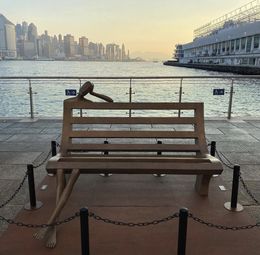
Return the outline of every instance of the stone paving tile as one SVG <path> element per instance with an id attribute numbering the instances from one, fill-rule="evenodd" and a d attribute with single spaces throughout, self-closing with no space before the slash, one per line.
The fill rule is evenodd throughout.
<path id="1" fill-rule="evenodd" d="M 11 219 L 15 218 L 15 217 L 23 207 L 23 205 L 8 205 L 3 208 L 0 209 L 0 215 L 6 218 Z M 8 224 L 6 222 L 2 221 L 0 221 L 0 227 L 1 231 L 0 233 L 5 231 L 8 227 Z"/>
<path id="2" fill-rule="evenodd" d="M 251 135 L 253 136 L 253 137 L 260 141 L 260 133 L 255 133 Z"/>
<path id="3" fill-rule="evenodd" d="M 0 142 L 3 141 L 7 140 L 11 135 L 9 134 L 10 135 L 6 134 L 0 134 Z"/>
<path id="4" fill-rule="evenodd" d="M 2 180 L 6 179 L 7 180 L 17 180 L 17 179 L 21 180 L 24 176 L 27 170 L 27 165 L 0 165 L 0 174 L 1 172 L 0 179 Z"/>
<path id="5" fill-rule="evenodd" d="M 205 127 L 205 133 L 208 135 L 212 135 L 223 134 L 222 130 L 219 128 L 209 127 Z"/>
<path id="6" fill-rule="evenodd" d="M 24 128 L 20 127 L 18 127 L 12 128 L 14 127 L 9 127 L 4 129 L 3 130 L 2 128 L 1 133 L 14 134 L 37 134 L 41 132 L 42 131 L 42 127 L 41 129 L 37 128 L 32 128 L 26 127 L 28 128 L 22 127 Z"/>
<path id="7" fill-rule="evenodd" d="M 234 141 L 217 141 L 216 143 L 216 147 L 218 151 L 225 152 L 260 152 L 260 143 L 258 142 L 252 142 Z"/>
<path id="8" fill-rule="evenodd" d="M 0 152 L 0 160 L 1 164 L 27 164 L 34 161 L 41 153 L 39 152 Z"/>
<path id="9" fill-rule="evenodd" d="M 2 129 L 12 125 L 12 122 L 0 122 L 0 129 Z"/>
<path id="10" fill-rule="evenodd" d="M 232 162 L 236 164 L 241 164 L 239 165 L 246 164 L 246 165 L 253 164 L 260 164 L 260 158 L 258 153 L 231 153 L 225 152 L 222 154 Z"/>
<path id="11" fill-rule="evenodd" d="M 41 134 L 60 134 L 62 130 L 61 128 L 44 128 L 41 132 Z"/>
<path id="12" fill-rule="evenodd" d="M 47 142 L 53 140 L 55 140 L 57 137 L 57 135 L 49 134 L 15 134 L 6 141 L 11 142 L 21 142 L 32 141 L 36 143 L 39 142 Z"/>
<path id="13" fill-rule="evenodd" d="M 232 135 L 207 135 L 207 138 L 211 141 L 235 141 L 254 142 L 258 142 L 258 140 L 252 136 L 247 134 L 240 135 L 234 134 Z"/>
<path id="14" fill-rule="evenodd" d="M 25 141 L 27 142 L 21 142 L 17 143 L 13 142 L 0 142 L 0 151 L 14 151 L 12 152 L 19 151 L 29 152 L 33 151 L 36 152 L 40 152 L 45 151 L 51 148 L 51 143 L 50 141 L 44 142 L 46 143 L 30 141 Z"/>
<path id="15" fill-rule="evenodd" d="M 0 198 L 1 204 L 9 198 L 19 186 L 21 182 L 21 180 L 0 180 Z M 24 205 L 27 200 L 28 194 L 28 189 L 27 182 L 26 182 L 19 192 L 11 202 L 10 204 L 13 205 Z"/>

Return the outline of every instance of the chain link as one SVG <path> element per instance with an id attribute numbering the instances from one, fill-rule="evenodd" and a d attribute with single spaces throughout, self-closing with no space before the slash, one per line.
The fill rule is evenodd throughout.
<path id="1" fill-rule="evenodd" d="M 36 228 L 43 228 L 52 227 L 67 223 L 75 219 L 80 216 L 79 212 L 76 212 L 75 214 L 63 220 L 55 222 L 51 224 L 29 224 L 12 220 L 13 219 L 9 219 L 2 216 L 0 216 L 0 221 L 4 221 L 9 224 L 15 225 L 19 227 Z"/>
<path id="2" fill-rule="evenodd" d="M 241 174 L 240 172 L 239 179 L 243 187 L 252 200 L 255 202 L 255 205 L 260 205 L 260 203 L 255 197 L 249 189 L 245 182 L 244 181 L 241 175 Z"/>
<path id="3" fill-rule="evenodd" d="M 52 152 L 52 150 L 50 150 L 47 155 L 42 162 L 37 165 L 33 165 L 33 168 L 37 168 L 41 166 L 47 161 L 50 156 Z"/>
<path id="4" fill-rule="evenodd" d="M 89 217 L 91 217 L 98 221 L 102 221 L 105 223 L 111 224 L 119 226 L 136 227 L 145 227 L 151 225 L 156 225 L 162 223 L 164 223 L 179 217 L 179 213 L 175 213 L 166 217 L 159 219 L 154 220 L 152 221 L 135 223 L 133 222 L 126 222 L 113 220 L 99 216 L 92 212 L 89 212 Z"/>
<path id="5" fill-rule="evenodd" d="M 26 178 L 27 180 L 28 172 L 26 171 L 25 175 L 22 180 L 18 187 L 12 195 L 4 202 L 0 205 L 0 209 L 2 208 L 12 201 L 19 192 L 23 186 L 25 182 Z"/>
<path id="6" fill-rule="evenodd" d="M 257 223 L 253 225 L 234 226 L 228 226 L 216 224 L 208 222 L 205 221 L 195 216 L 191 213 L 190 212 L 188 216 L 194 220 L 195 221 L 199 223 L 207 226 L 208 227 L 215 228 L 221 230 L 231 230 L 235 231 L 242 230 L 246 230 L 251 229 L 256 227 L 260 227 L 260 222 Z"/>

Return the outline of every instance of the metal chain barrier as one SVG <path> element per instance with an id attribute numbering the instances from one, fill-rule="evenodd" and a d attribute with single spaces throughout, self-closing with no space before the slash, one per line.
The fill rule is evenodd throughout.
<path id="1" fill-rule="evenodd" d="M 245 182 L 244 181 L 240 173 L 239 178 L 239 179 L 243 187 L 252 200 L 255 202 L 255 205 L 260 205 L 260 203 L 255 197 L 249 189 Z"/>
<path id="2" fill-rule="evenodd" d="M 241 175 L 241 172 L 239 175 L 239 179 L 242 185 L 246 192 L 249 196 L 255 203 L 254 205 L 260 205 L 260 202 L 257 200 L 253 194 L 249 189 L 247 185 L 243 179 Z M 221 162 L 226 166 L 231 169 L 235 168 L 234 167 L 234 165 L 229 159 L 225 158 L 228 163 L 226 163 L 223 159 L 223 158 L 218 151 L 217 149 L 216 152 L 216 153 Z"/>
<path id="3" fill-rule="evenodd" d="M 173 214 L 163 218 L 154 220 L 152 221 L 135 223 L 133 222 L 126 222 L 113 220 L 99 216 L 93 212 L 89 212 L 88 216 L 96 220 L 97 221 L 101 221 L 105 223 L 119 226 L 136 227 L 145 227 L 151 225 L 158 225 L 158 224 L 167 222 L 174 219 L 179 218 L 179 213 L 177 212 Z M 17 221 L 0 216 L 0 221 L 5 221 L 6 223 L 15 225 L 19 227 L 36 228 L 44 228 L 58 226 L 69 222 L 79 217 L 81 213 L 77 212 L 75 214 L 63 220 L 55 222 L 56 223 L 50 224 L 29 224 Z M 190 214 L 189 212 L 188 217 L 192 219 L 196 222 L 206 226 L 208 227 L 215 228 L 221 230 L 230 230 L 235 231 L 252 229 L 256 227 L 260 227 L 260 222 L 257 223 L 253 225 L 254 224 L 239 226 L 227 226 L 208 222 L 200 218 L 195 216 L 191 213 Z"/>
<path id="4" fill-rule="evenodd" d="M 91 217 L 98 221 L 102 221 L 105 223 L 111 224 L 119 226 L 137 227 L 143 227 L 151 225 L 156 225 L 158 224 L 167 222 L 171 220 L 179 217 L 179 213 L 175 213 L 167 217 L 161 218 L 162 219 L 157 219 L 152 221 L 136 223 L 130 222 L 126 222 L 113 220 L 99 216 L 92 212 L 89 212 L 89 217 Z"/>
<path id="5" fill-rule="evenodd" d="M 76 212 L 75 214 L 63 220 L 55 222 L 52 224 L 29 224 L 12 220 L 13 219 L 8 219 L 2 216 L 0 216 L 0 221 L 4 221 L 9 224 L 15 225 L 19 227 L 36 228 L 43 228 L 52 227 L 67 223 L 79 217 L 79 212 Z"/>
<path id="6" fill-rule="evenodd" d="M 194 220 L 194 221 L 207 226 L 208 227 L 215 228 L 221 230 L 231 230 L 235 231 L 242 230 L 246 230 L 251 229 L 256 227 L 260 227 L 260 222 L 257 223 L 253 225 L 234 226 L 228 226 L 216 224 L 208 222 L 205 221 L 195 216 L 191 213 L 190 212 L 188 216 Z"/>
<path id="7" fill-rule="evenodd" d="M 23 186 L 27 178 L 28 174 L 27 170 L 25 174 L 25 175 L 22 180 L 18 187 L 12 195 L 4 202 L 0 205 L 0 209 L 2 208 L 12 201 L 19 192 Z"/>

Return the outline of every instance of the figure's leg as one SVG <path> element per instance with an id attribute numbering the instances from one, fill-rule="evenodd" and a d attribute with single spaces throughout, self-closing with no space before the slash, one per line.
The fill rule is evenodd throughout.
<path id="1" fill-rule="evenodd" d="M 56 206 L 57 206 L 61 197 L 63 191 L 65 187 L 66 183 L 65 175 L 63 170 L 61 169 L 60 168 L 57 172 L 57 187 L 56 202 Z M 56 244 L 57 240 L 57 231 L 56 226 L 50 228 L 47 234 L 46 247 L 50 248 L 54 248 Z M 55 220 L 56 221 L 58 220 L 58 216 Z"/>
<path id="2" fill-rule="evenodd" d="M 64 171 L 62 169 L 58 169 L 56 175 L 56 207 L 57 205 L 59 200 L 64 189 L 65 185 Z M 40 240 L 44 238 L 48 233 L 48 235 L 52 233 L 50 233 L 51 229 L 53 233 L 53 231 L 54 227 L 51 227 L 47 228 L 43 228 L 41 229 L 37 232 L 34 235 L 35 238 Z"/>
<path id="3" fill-rule="evenodd" d="M 66 203 L 72 191 L 74 185 L 80 173 L 81 172 L 77 169 L 74 169 L 72 172 L 67 184 L 62 193 L 60 197 L 59 201 L 54 210 L 49 220 L 48 220 L 47 224 L 51 224 L 55 222 L 56 218 L 58 217 Z M 43 239 L 51 227 L 47 227 L 49 228 L 46 228 L 43 235 L 34 235 L 35 238 L 39 239 Z"/>
<path id="4" fill-rule="evenodd" d="M 209 185 L 212 175 L 197 175 L 196 180 L 195 188 L 198 194 L 203 196 L 207 196 L 208 195 Z"/>

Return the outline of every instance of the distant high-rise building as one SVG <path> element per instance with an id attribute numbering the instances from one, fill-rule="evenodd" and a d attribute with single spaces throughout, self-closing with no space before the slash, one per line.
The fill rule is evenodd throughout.
<path id="1" fill-rule="evenodd" d="M 28 41 L 32 42 L 36 42 L 38 35 L 37 31 L 37 27 L 32 23 L 30 23 L 30 25 L 28 27 Z"/>
<path id="2" fill-rule="evenodd" d="M 126 60 L 126 57 L 125 46 L 126 45 L 122 44 L 122 61 Z"/>
<path id="3" fill-rule="evenodd" d="M 17 54 L 16 49 L 16 40 L 15 25 L 9 21 L 6 17 L 1 14 L 0 15 L 0 55 L 1 57 L 10 58 L 16 58 Z"/>
<path id="4" fill-rule="evenodd" d="M 24 38 L 24 40 L 27 40 L 28 38 L 28 23 L 25 21 L 23 21 L 22 24 L 22 34 Z"/>
<path id="5" fill-rule="evenodd" d="M 68 58 L 74 57 L 75 55 L 75 46 L 74 37 L 72 35 L 68 34 L 65 36 L 64 37 L 64 48 L 65 56 Z"/>
<path id="6" fill-rule="evenodd" d="M 88 54 L 88 38 L 84 37 L 80 37 L 82 38 L 79 38 L 79 42 L 80 54 L 83 56 L 87 56 Z"/>
<path id="7" fill-rule="evenodd" d="M 23 38 L 22 33 L 22 28 L 21 24 L 17 24 L 15 27 L 16 34 L 16 38 L 17 40 L 21 40 Z"/>

